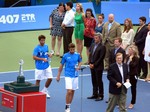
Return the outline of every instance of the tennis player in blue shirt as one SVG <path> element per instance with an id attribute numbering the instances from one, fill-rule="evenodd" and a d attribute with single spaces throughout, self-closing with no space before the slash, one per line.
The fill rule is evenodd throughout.
<path id="1" fill-rule="evenodd" d="M 34 49 L 33 54 L 33 58 L 35 61 L 35 75 L 36 85 L 40 85 L 40 81 L 43 79 L 47 79 L 46 84 L 45 82 L 45 86 L 42 91 L 43 92 L 46 94 L 47 98 L 50 98 L 50 96 L 47 89 L 48 89 L 48 88 L 51 83 L 53 77 L 51 67 L 49 61 L 48 62 L 49 57 L 52 57 L 52 54 L 48 53 L 49 52 L 48 47 L 49 46 L 45 44 L 45 39 L 47 38 L 43 35 L 40 35 L 38 38 L 39 42 L 39 46 L 38 44 Z"/>
<path id="2" fill-rule="evenodd" d="M 80 68 L 82 59 L 81 58 L 80 54 L 76 52 L 75 51 L 75 44 L 71 43 L 69 45 L 69 52 L 65 53 L 62 58 L 60 66 L 58 70 L 58 74 L 56 80 L 59 81 L 60 79 L 60 77 L 64 64 L 65 66 L 64 70 L 65 68 L 64 76 L 65 74 L 65 84 L 67 92 L 66 95 L 66 103 L 65 112 L 70 112 L 70 106 L 73 99 L 74 93 L 77 88 L 78 90 L 78 71 Z"/>

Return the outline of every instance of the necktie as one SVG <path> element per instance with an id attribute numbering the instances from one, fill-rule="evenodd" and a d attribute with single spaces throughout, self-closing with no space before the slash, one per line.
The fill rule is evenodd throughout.
<path id="1" fill-rule="evenodd" d="M 124 83 L 124 79 L 123 72 L 123 68 L 122 64 L 118 64 L 118 65 L 122 79 L 122 83 Z"/>
<path id="2" fill-rule="evenodd" d="M 115 49 L 115 53 L 113 54 L 116 54 L 118 49 L 116 47 Z"/>
<path id="3" fill-rule="evenodd" d="M 108 31 L 111 29 L 112 23 L 109 23 L 108 27 Z"/>
<path id="4" fill-rule="evenodd" d="M 97 47 L 97 45 L 95 45 L 93 51 L 93 55 Z"/>
<path id="5" fill-rule="evenodd" d="M 97 47 L 97 45 L 96 43 L 93 49 L 91 62 L 95 61 L 94 60 L 93 58 L 95 57 L 93 56 L 95 51 Z"/>

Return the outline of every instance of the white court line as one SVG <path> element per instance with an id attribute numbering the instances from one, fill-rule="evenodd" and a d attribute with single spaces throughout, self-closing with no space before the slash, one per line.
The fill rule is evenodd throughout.
<path id="1" fill-rule="evenodd" d="M 12 71 L 4 72 L 0 72 L 0 76 L 1 74 L 10 73 L 15 73 L 19 72 L 19 70 L 17 71 Z M 36 69 L 30 69 L 28 70 L 23 70 L 23 72 L 34 71 Z M 58 69 L 60 67 L 53 67 L 50 69 Z M 87 65 L 86 67 L 88 67 Z M 84 65 L 83 64 L 83 66 L 84 66 Z M 64 68 L 64 67 L 63 66 L 63 68 Z"/>
<path id="2" fill-rule="evenodd" d="M 15 82 L 13 81 L 7 81 L 3 82 L 0 82 L 0 84 L 8 83 Z M 86 77 L 84 76 L 90 76 L 92 74 L 86 74 L 82 75 L 78 75 L 81 77 L 82 76 Z M 24 80 L 27 81 L 35 81 L 35 79 L 27 79 L 29 80 Z M 60 77 L 61 79 L 65 77 L 63 76 Z M 53 77 L 53 79 L 56 79 L 56 77 Z"/>
<path id="3" fill-rule="evenodd" d="M 12 71 L 4 72 L 0 72 L 0 76 L 1 74 L 10 73 L 14 73 L 19 72 L 19 70 L 17 71 Z M 24 72 L 33 71 L 36 69 L 31 69 L 29 70 L 23 70 Z M 58 69 L 60 67 L 53 67 L 55 68 L 51 68 L 54 69 Z"/>
<path id="4" fill-rule="evenodd" d="M 13 81 L 6 81 L 4 82 L 0 82 L 0 84 L 8 83 L 15 82 Z M 85 77 L 86 76 L 90 76 L 92 74 L 85 74 L 83 75 L 83 74 L 78 76 L 82 77 L 81 76 Z M 35 79 L 27 79 L 29 80 L 24 80 L 27 81 L 35 81 Z M 144 79 L 139 79 L 137 80 L 146 81 Z M 106 75 L 106 72 L 103 72 L 103 75 Z M 63 76 L 60 77 L 61 79 L 65 77 Z M 56 77 L 53 77 L 53 79 L 56 79 Z M 148 81 L 146 82 L 150 83 L 150 81 Z"/>
<path id="5" fill-rule="evenodd" d="M 138 80 L 143 81 L 149 83 L 150 83 L 150 81 L 146 81 L 143 79 L 138 78 Z"/>

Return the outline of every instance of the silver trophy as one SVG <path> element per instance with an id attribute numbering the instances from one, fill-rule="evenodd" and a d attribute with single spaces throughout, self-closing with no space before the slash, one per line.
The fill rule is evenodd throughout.
<path id="1" fill-rule="evenodd" d="M 19 76 L 24 76 L 23 71 L 23 66 L 24 62 L 23 59 L 20 59 L 19 64 L 20 65 L 19 72 Z"/>
<path id="2" fill-rule="evenodd" d="M 20 65 L 19 70 L 19 76 L 17 77 L 17 81 L 18 85 L 20 83 L 25 83 L 25 78 L 23 72 L 23 66 L 24 62 L 23 59 L 20 59 L 19 64 Z"/>
<path id="3" fill-rule="evenodd" d="M 15 81 L 11 83 L 5 83 L 4 85 L 4 89 L 15 93 L 22 93 L 31 92 L 35 92 L 39 91 L 39 86 L 31 83 L 29 82 L 25 82 L 25 78 L 23 72 L 23 66 L 24 62 L 23 59 L 20 59 L 19 64 L 20 65 L 19 68 L 19 75 L 17 77 L 17 81 Z"/>

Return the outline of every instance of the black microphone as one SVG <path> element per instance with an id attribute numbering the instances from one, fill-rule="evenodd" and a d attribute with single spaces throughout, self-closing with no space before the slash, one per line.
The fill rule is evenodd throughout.
<path id="1" fill-rule="evenodd" d="M 80 69 L 81 71 L 89 66 L 90 65 L 81 65 Z"/>

